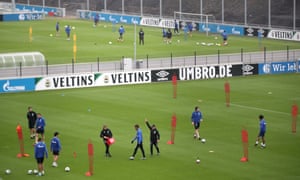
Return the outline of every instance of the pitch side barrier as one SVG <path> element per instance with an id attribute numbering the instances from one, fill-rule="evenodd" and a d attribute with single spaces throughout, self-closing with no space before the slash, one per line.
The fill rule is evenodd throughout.
<path id="1" fill-rule="evenodd" d="M 0 80 L 0 93 L 12 93 L 33 91 L 52 90 L 79 88 L 107 86 L 127 85 L 138 84 L 144 84 L 158 82 L 171 81 L 173 75 L 177 75 L 177 80 L 181 81 L 220 78 L 228 78 L 238 76 L 258 75 L 269 74 L 291 73 L 300 72 L 300 60 L 293 62 L 281 62 L 257 64 L 232 64 L 210 65 L 204 65 L 190 66 L 171 68 L 152 69 L 132 71 L 109 72 L 101 73 L 86 73 L 66 75 L 58 75 L 39 77 L 12 79 L 6 79 Z"/>
<path id="2" fill-rule="evenodd" d="M 233 35 L 247 36 L 252 37 L 277 39 L 284 40 L 300 41 L 300 31 L 287 30 L 281 29 L 273 29 L 260 27 L 242 26 L 236 25 L 220 24 L 208 23 L 210 24 L 203 23 L 199 23 L 199 30 L 200 32 L 219 33 L 226 31 L 226 33 Z"/>

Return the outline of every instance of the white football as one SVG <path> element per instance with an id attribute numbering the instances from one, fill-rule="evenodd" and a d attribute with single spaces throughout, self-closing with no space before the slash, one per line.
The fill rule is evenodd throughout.
<path id="1" fill-rule="evenodd" d="M 70 171 L 70 167 L 66 166 L 68 167 L 65 167 L 65 171 L 68 172 Z"/>
<path id="2" fill-rule="evenodd" d="M 206 142 L 206 139 L 201 139 L 201 142 L 204 143 Z"/>
<path id="3" fill-rule="evenodd" d="M 112 43 L 110 40 L 109 42 L 110 46 Z"/>
<path id="4" fill-rule="evenodd" d="M 200 159 L 197 159 L 196 162 L 198 165 L 200 163 Z"/>
<path id="5" fill-rule="evenodd" d="M 29 175 L 33 174 L 33 170 L 28 170 L 27 174 Z"/>
<path id="6" fill-rule="evenodd" d="M 39 173 L 38 172 L 38 170 L 34 169 L 33 172 L 35 174 Z"/>
<path id="7" fill-rule="evenodd" d="M 5 172 L 5 174 L 11 174 L 11 170 L 10 169 L 6 169 Z"/>
<path id="8" fill-rule="evenodd" d="M 72 29 L 75 30 L 75 26 L 73 26 Z"/>

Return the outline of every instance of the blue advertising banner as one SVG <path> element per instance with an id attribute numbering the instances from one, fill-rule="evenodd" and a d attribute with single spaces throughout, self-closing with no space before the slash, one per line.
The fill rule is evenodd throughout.
<path id="1" fill-rule="evenodd" d="M 80 11 L 79 13 L 79 17 L 82 19 L 94 19 L 94 18 L 98 13 L 99 19 L 100 21 L 104 21 L 109 22 L 116 23 L 135 24 L 133 23 L 139 24 L 141 18 L 138 16 L 131 16 L 125 15 L 113 14 L 101 13 L 89 11 Z"/>
<path id="2" fill-rule="evenodd" d="M 35 78 L 26 78 L 22 79 L 12 79 L 0 80 L 0 93 L 18 92 L 34 91 L 35 89 Z"/>
<path id="3" fill-rule="evenodd" d="M 226 30 L 227 34 L 231 34 L 243 36 L 244 34 L 244 27 L 240 26 L 236 26 L 220 24 L 213 24 L 199 23 L 199 31 L 202 32 L 206 32 L 208 31 L 210 33 L 221 33 Z"/>
<path id="4" fill-rule="evenodd" d="M 48 14 L 50 12 L 56 13 L 57 12 L 57 8 L 51 7 L 36 6 L 28 5 L 20 4 L 16 4 L 16 9 L 20 10 L 21 11 L 25 11 L 25 10 L 33 12 L 45 12 L 43 13 Z"/>
<path id="5" fill-rule="evenodd" d="M 2 21 L 24 21 L 35 20 L 39 20 L 43 19 L 43 13 L 34 13 L 28 12 L 30 13 L 25 13 L 9 14 L 3 14 L 2 17 Z"/>
<path id="6" fill-rule="evenodd" d="M 300 64 L 299 66 L 300 61 L 296 62 L 279 62 L 273 63 L 259 64 L 259 74 L 273 74 L 290 73 L 299 72 L 300 70 Z"/>

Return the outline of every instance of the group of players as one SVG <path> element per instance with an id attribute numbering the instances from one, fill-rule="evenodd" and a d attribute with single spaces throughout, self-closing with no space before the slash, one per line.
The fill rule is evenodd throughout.
<path id="1" fill-rule="evenodd" d="M 35 157 L 38 167 L 38 176 L 43 176 L 45 173 L 43 163 L 45 157 L 48 158 L 48 153 L 47 148 L 45 142 L 45 127 L 46 125 L 45 120 L 40 113 L 35 113 L 32 108 L 33 107 L 28 107 L 27 117 L 28 121 L 28 125 L 30 130 L 30 138 L 35 139 L 34 150 Z M 136 135 L 131 141 L 133 144 L 136 140 L 136 145 L 132 154 L 129 159 L 134 160 L 137 153 L 138 149 L 140 149 L 142 154 L 142 160 L 146 160 L 146 157 L 143 145 L 143 138 L 142 131 L 139 125 L 135 123 L 134 128 L 136 131 Z M 158 156 L 160 154 L 160 150 L 158 144 L 160 140 L 160 134 L 154 123 L 152 126 L 146 118 L 145 122 L 150 131 L 150 155 L 153 156 L 153 147 L 155 147 Z M 200 125 L 203 120 L 203 116 L 198 106 L 196 106 L 191 116 L 191 121 L 194 128 L 194 138 L 201 140 L 202 138 L 199 132 Z M 103 140 L 105 147 L 105 157 L 112 157 L 110 151 L 110 147 L 111 143 L 109 140 L 114 137 L 112 132 L 107 125 L 104 125 L 99 135 Z M 53 137 L 50 142 L 50 150 L 53 155 L 53 160 L 52 167 L 57 167 L 58 166 L 57 162 L 60 150 L 61 150 L 61 145 L 60 141 L 58 137 L 59 133 L 55 132 Z M 264 148 L 266 147 L 265 138 L 264 138 L 266 130 L 266 122 L 263 115 L 259 116 L 260 125 L 260 129 L 255 144 L 256 147 L 261 139 L 261 147 Z"/>
<path id="2" fill-rule="evenodd" d="M 136 131 L 136 135 L 131 141 L 131 143 L 134 143 L 136 140 L 136 146 L 134 149 L 132 156 L 130 156 L 130 160 L 134 160 L 137 153 L 138 149 L 140 149 L 142 153 L 142 160 L 144 160 L 147 158 L 146 157 L 143 145 L 143 138 L 142 131 L 139 125 L 135 123 L 134 128 Z M 145 122 L 150 131 L 150 154 L 152 157 L 153 153 L 153 147 L 155 147 L 158 156 L 160 154 L 160 150 L 158 146 L 158 143 L 160 139 L 160 134 L 158 130 L 155 125 L 156 124 L 150 125 L 150 124 L 146 118 L 145 121 Z M 100 133 L 100 138 L 103 138 L 103 140 L 105 147 L 105 156 L 108 157 L 112 157 L 111 153 L 110 152 L 110 147 L 111 143 L 109 141 L 113 136 L 112 131 L 106 126 L 108 125 L 104 125 Z"/>
<path id="3" fill-rule="evenodd" d="M 27 117 L 29 130 L 30 130 L 30 137 L 31 139 L 35 139 L 34 148 L 34 156 L 36 160 L 38 168 L 38 171 L 37 176 L 42 176 L 45 174 L 43 162 L 45 157 L 48 158 L 48 153 L 47 148 L 45 142 L 45 127 L 46 125 L 45 120 L 42 116 L 41 113 L 37 113 L 33 111 L 32 107 L 28 107 Z M 59 154 L 61 149 L 61 145 L 60 141 L 58 137 L 59 133 L 58 132 L 54 132 L 54 137 L 51 139 L 50 144 L 50 151 L 52 152 L 53 156 L 53 161 L 52 165 L 53 167 L 57 167 L 58 166 L 57 162 Z"/>

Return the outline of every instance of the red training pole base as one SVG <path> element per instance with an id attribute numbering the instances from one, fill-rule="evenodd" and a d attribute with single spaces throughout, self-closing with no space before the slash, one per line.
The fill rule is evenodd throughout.
<path id="1" fill-rule="evenodd" d="M 22 154 L 21 153 L 17 154 L 18 159 L 19 158 L 24 157 L 29 157 L 31 155 L 24 153 L 26 154 Z"/>
<path id="2" fill-rule="evenodd" d="M 243 157 L 239 160 L 242 162 L 248 162 L 248 158 L 244 157 Z"/>
<path id="3" fill-rule="evenodd" d="M 170 145 L 173 144 L 174 144 L 174 142 L 170 140 L 166 143 Z"/>
<path id="4" fill-rule="evenodd" d="M 85 173 L 86 176 L 91 176 L 92 174 L 92 173 L 88 171 L 88 172 Z"/>

